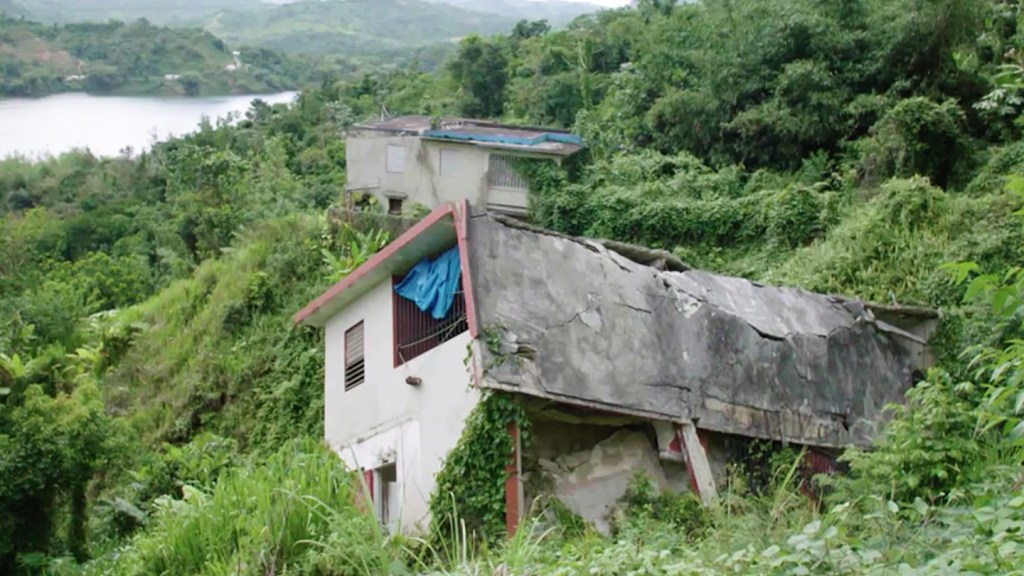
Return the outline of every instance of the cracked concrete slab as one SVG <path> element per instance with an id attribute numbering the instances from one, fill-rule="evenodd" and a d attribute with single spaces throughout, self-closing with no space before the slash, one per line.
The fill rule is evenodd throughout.
<path id="1" fill-rule="evenodd" d="M 896 331 L 883 329 L 870 313 L 870 305 L 793 288 L 773 287 L 693 269 L 641 248 L 632 249 L 641 264 L 624 256 L 628 249 L 509 224 L 481 212 L 469 218 L 469 257 L 478 322 L 483 330 L 497 331 L 504 349 L 529 349 L 530 355 L 484 352 L 487 371 L 481 383 L 561 401 L 573 401 L 675 421 L 691 419 L 707 430 L 823 446 L 869 442 L 886 404 L 901 401 L 924 354 Z"/>

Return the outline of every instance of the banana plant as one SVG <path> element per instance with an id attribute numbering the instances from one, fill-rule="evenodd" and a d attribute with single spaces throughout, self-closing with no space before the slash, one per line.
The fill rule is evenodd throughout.
<path id="1" fill-rule="evenodd" d="M 5 385 L 16 381 L 26 376 L 28 372 L 28 367 L 22 360 L 18 354 L 8 355 L 4 353 L 0 353 L 0 399 L 1 399 L 11 394 L 11 387 Z"/>
<path id="2" fill-rule="evenodd" d="M 351 237 L 339 256 L 326 249 L 322 249 L 321 253 L 325 264 L 329 269 L 328 278 L 331 282 L 338 282 L 368 260 L 374 254 L 389 243 L 390 237 L 387 231 L 380 229 L 365 233 L 354 230 L 350 230 Z"/>

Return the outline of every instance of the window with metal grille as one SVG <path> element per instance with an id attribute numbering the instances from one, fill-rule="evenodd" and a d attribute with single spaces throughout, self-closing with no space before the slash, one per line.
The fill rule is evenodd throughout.
<path id="1" fill-rule="evenodd" d="M 414 302 L 399 295 L 392 290 L 393 299 L 394 341 L 394 366 L 398 367 L 461 334 L 468 330 L 465 296 L 461 281 L 452 306 L 446 317 L 440 320 L 434 319 L 430 313 L 421 311 Z M 404 278 L 396 275 L 393 279 L 393 287 L 401 283 Z"/>
<path id="2" fill-rule="evenodd" d="M 402 173 L 405 171 L 406 159 L 406 150 L 404 146 L 400 145 L 388 144 L 386 150 L 386 171 L 389 173 Z"/>
<path id="3" fill-rule="evenodd" d="M 345 358 L 344 389 L 347 391 L 365 382 L 364 330 L 363 322 L 360 322 L 345 332 Z"/>
<path id="4" fill-rule="evenodd" d="M 439 172 L 442 177 L 452 177 L 457 176 L 460 160 L 460 151 L 452 149 L 440 149 L 440 163 Z"/>
<path id="5" fill-rule="evenodd" d="M 493 154 L 489 155 L 488 177 L 490 187 L 505 188 L 519 190 L 528 190 L 529 186 L 527 180 L 515 170 L 513 165 L 515 157 L 506 155 Z"/>

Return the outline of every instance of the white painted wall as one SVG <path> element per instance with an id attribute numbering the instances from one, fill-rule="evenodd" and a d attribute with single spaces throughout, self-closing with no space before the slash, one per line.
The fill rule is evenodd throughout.
<path id="1" fill-rule="evenodd" d="M 382 206 L 387 206 L 387 198 L 404 196 L 403 207 L 409 208 L 418 203 L 432 209 L 444 203 L 460 201 L 464 199 L 500 212 L 525 213 L 528 206 L 528 192 L 524 190 L 490 189 L 487 180 L 490 150 L 473 145 L 440 143 L 433 141 L 425 141 L 415 136 L 402 137 L 385 135 L 374 131 L 355 132 L 346 142 L 347 187 L 374 194 Z M 386 172 L 387 146 L 402 145 L 406 150 L 406 169 L 400 174 Z M 442 176 L 440 170 L 441 150 L 453 151 L 458 158 L 457 169 L 449 176 Z"/>
<path id="2" fill-rule="evenodd" d="M 480 397 L 463 363 L 471 337 L 467 332 L 399 367 L 394 367 L 391 281 L 384 281 L 328 321 L 326 329 L 325 382 L 325 437 L 330 446 L 338 452 L 350 467 L 371 469 L 390 462 L 396 462 L 401 498 L 401 525 L 404 532 L 416 532 L 426 528 L 428 517 L 427 501 L 434 486 L 434 477 L 440 469 L 445 457 L 458 441 L 466 418 Z M 346 393 L 344 389 L 344 332 L 360 321 L 364 322 L 365 360 L 365 382 Z M 405 384 L 408 376 L 422 378 L 422 384 L 416 387 Z"/>

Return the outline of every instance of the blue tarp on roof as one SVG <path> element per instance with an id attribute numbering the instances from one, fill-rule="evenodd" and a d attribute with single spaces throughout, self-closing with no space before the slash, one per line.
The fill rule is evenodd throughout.
<path id="1" fill-rule="evenodd" d="M 532 137 L 516 136 L 509 134 L 483 134 L 456 130 L 429 130 L 424 132 L 424 137 L 441 139 L 467 141 L 496 143 L 525 146 L 535 146 L 547 142 L 566 144 L 583 145 L 582 138 L 576 135 L 561 133 L 543 133 Z"/>
<path id="2" fill-rule="evenodd" d="M 435 320 L 440 320 L 446 317 L 453 305 L 455 294 L 458 289 L 461 270 L 458 247 L 454 247 L 434 260 L 424 259 L 411 269 L 402 282 L 393 288 L 398 295 L 414 302 L 420 310 L 430 313 Z"/>

